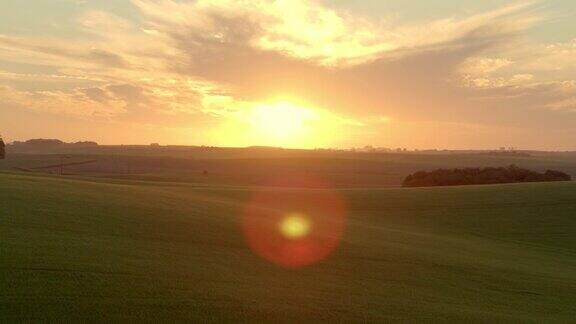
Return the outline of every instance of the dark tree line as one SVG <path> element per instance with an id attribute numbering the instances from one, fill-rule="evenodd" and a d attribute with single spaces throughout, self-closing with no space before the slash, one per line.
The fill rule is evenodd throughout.
<path id="1" fill-rule="evenodd" d="M 71 143 L 67 143 L 62 141 L 58 139 L 31 139 L 24 142 L 20 141 L 13 141 L 12 146 L 16 148 L 22 147 L 35 148 L 49 148 L 63 146 L 76 146 L 91 147 L 98 146 L 98 143 L 90 141 L 82 141 Z"/>
<path id="2" fill-rule="evenodd" d="M 527 182 L 572 181 L 571 176 L 561 171 L 547 170 L 544 174 L 512 165 L 507 167 L 466 168 L 462 169 L 440 169 L 432 171 L 420 171 L 406 177 L 403 183 L 403 187 L 419 187 L 442 186 L 485 184 L 514 183 Z"/>
<path id="3" fill-rule="evenodd" d="M 5 159 L 6 155 L 6 147 L 4 142 L 2 138 L 0 136 L 0 159 Z"/>

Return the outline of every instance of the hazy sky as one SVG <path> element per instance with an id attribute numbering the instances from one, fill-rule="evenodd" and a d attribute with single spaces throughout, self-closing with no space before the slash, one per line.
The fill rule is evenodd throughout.
<path id="1" fill-rule="evenodd" d="M 576 150 L 576 3 L 572 0 L 527 1 L 479 0 L 418 1 L 414 0 L 312 1 L 205 0 L 201 1 L 157 0 L 0 0 L 0 132 L 7 141 L 41 137 L 68 140 L 92 140 L 110 144 L 129 143 L 146 144 L 151 143 L 234 146 L 269 145 L 296 147 L 344 147 L 369 145 L 389 147 L 431 148 L 492 148 L 510 146 L 527 149 Z"/>

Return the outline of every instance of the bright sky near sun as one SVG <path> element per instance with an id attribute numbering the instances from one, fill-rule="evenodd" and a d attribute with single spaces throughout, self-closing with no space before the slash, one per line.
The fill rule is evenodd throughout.
<path id="1" fill-rule="evenodd" d="M 159 142 L 169 144 L 236 146 L 264 145 L 305 148 L 367 146 L 426 148 L 490 148 L 509 146 L 530 149 L 576 149 L 576 26 L 576 3 L 571 0 L 528 1 L 474 0 L 415 1 L 387 0 L 346 1 L 260 0 L 33 0 L 0 0 L 0 132 L 7 141 L 41 137 L 67 140 L 93 140 L 107 144 Z"/>

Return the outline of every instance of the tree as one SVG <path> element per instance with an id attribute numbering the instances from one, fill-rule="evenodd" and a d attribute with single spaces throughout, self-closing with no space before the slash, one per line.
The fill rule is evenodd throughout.
<path id="1" fill-rule="evenodd" d="M 5 144 L 2 138 L 0 136 L 0 159 L 5 159 L 6 155 L 5 148 Z"/>
<path id="2" fill-rule="evenodd" d="M 570 175 L 560 171 L 548 170 L 544 173 L 541 173 L 521 168 L 515 165 L 497 168 L 493 167 L 479 168 L 451 169 L 438 169 L 430 172 L 424 171 L 419 171 L 406 177 L 403 183 L 403 187 L 418 187 L 441 186 L 466 185 L 477 184 L 490 184 L 505 183 L 528 182 L 559 181 L 571 181 L 572 177 Z"/>

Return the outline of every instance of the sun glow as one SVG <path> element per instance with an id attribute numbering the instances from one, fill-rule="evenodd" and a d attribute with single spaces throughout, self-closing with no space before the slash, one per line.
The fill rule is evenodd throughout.
<path id="1" fill-rule="evenodd" d="M 308 123 L 316 118 L 316 114 L 313 110 L 296 105 L 289 102 L 280 102 L 275 104 L 261 105 L 257 106 L 252 109 L 250 115 L 250 121 L 255 129 L 261 136 L 270 137 L 275 140 L 282 142 L 305 136 L 310 130 Z"/>
<path id="2" fill-rule="evenodd" d="M 347 124 L 348 120 L 341 117 L 327 110 L 321 109 L 295 99 L 289 100 L 279 100 L 255 103 L 247 102 L 234 103 L 222 102 L 217 105 L 230 108 L 230 113 L 222 115 L 223 119 L 219 126 L 212 129 L 210 133 L 215 145 L 238 146 L 267 146 L 291 148 L 313 148 L 331 146 L 337 141 L 340 127 Z"/>

